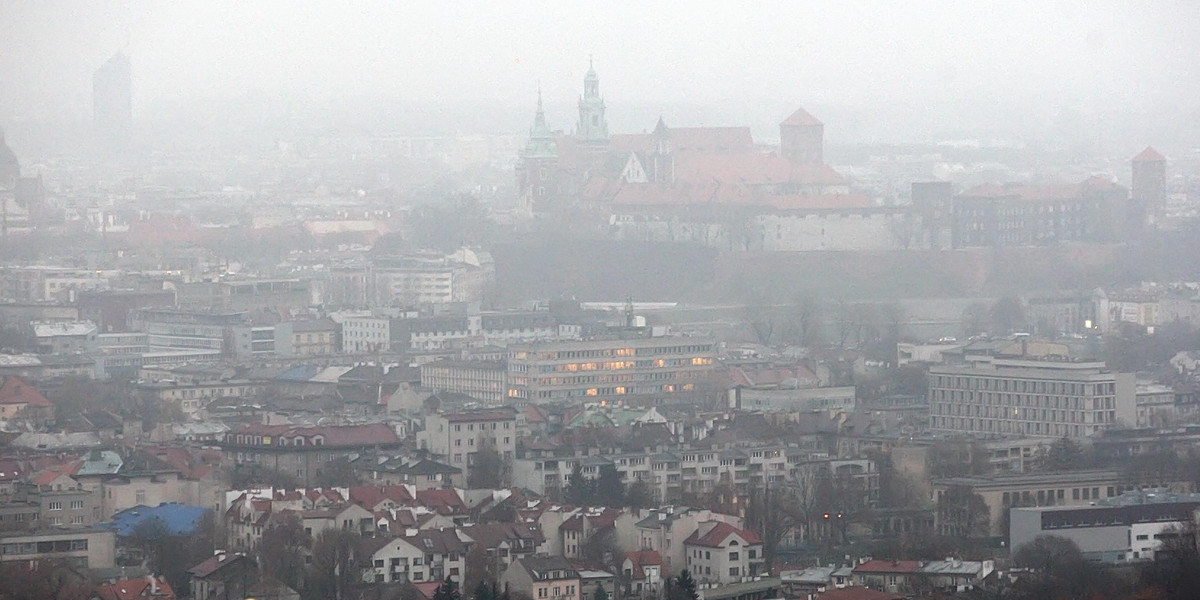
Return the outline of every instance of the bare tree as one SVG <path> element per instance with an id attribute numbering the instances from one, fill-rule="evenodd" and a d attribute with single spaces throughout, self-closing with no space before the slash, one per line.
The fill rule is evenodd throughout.
<path id="1" fill-rule="evenodd" d="M 990 533 L 990 510 L 981 496 L 962 486 L 952 486 L 939 497 L 937 508 L 937 521 L 940 532 L 944 535 L 970 538 L 987 537 Z"/>
<path id="2" fill-rule="evenodd" d="M 773 567 L 779 545 L 791 532 L 794 524 L 790 512 L 786 510 L 787 502 L 785 493 L 773 489 L 767 484 L 760 489 L 756 489 L 749 495 L 745 517 L 748 528 L 758 534 L 763 542 L 764 568 L 768 573 Z"/>
<path id="3" fill-rule="evenodd" d="M 312 543 L 312 539 L 305 531 L 299 516 L 295 512 L 289 513 L 277 522 L 273 523 L 263 534 L 259 549 L 260 562 L 263 573 L 287 585 L 293 589 L 300 589 L 303 585 L 305 566 L 305 555 Z"/>
<path id="4" fill-rule="evenodd" d="M 802 539 L 810 539 L 813 534 L 812 529 L 813 520 L 818 512 L 818 504 L 820 500 L 818 490 L 819 467 L 814 464 L 806 464 L 798 467 L 793 473 L 789 481 L 781 487 L 781 492 L 784 496 L 784 510 L 788 515 Z"/>
<path id="5" fill-rule="evenodd" d="M 507 468 L 503 457 L 498 450 L 492 438 L 481 437 L 479 449 L 474 455 L 474 462 L 470 466 L 467 485 L 472 489 L 496 489 L 504 486 L 506 482 Z"/>

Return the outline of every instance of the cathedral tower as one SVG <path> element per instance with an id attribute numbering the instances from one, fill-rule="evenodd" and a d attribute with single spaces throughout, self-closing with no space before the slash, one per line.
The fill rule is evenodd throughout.
<path id="1" fill-rule="evenodd" d="M 536 113 L 527 143 L 520 153 L 517 170 L 517 187 L 520 203 L 528 210 L 544 210 L 548 201 L 554 194 L 556 187 L 554 177 L 558 161 L 557 148 L 553 133 L 546 122 L 542 101 L 541 92 L 539 87 Z"/>
<path id="2" fill-rule="evenodd" d="M 590 60 L 589 69 L 584 80 L 584 93 L 579 102 L 579 120 L 575 134 L 576 138 L 585 142 L 606 142 L 608 138 L 608 129 L 605 114 L 605 106 L 604 101 L 599 92 L 599 84 L 598 77 Z"/>

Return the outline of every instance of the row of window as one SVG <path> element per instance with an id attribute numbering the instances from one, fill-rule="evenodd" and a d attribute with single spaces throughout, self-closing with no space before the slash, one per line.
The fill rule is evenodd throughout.
<path id="1" fill-rule="evenodd" d="M 498 429 L 496 421 L 489 423 L 479 423 L 479 430 L 481 431 L 489 429 L 494 431 Z M 503 421 L 503 429 L 511 429 L 512 421 Z M 467 423 L 467 431 L 475 431 L 475 423 Z M 455 424 L 455 432 L 462 432 L 462 424 Z"/>
<path id="2" fill-rule="evenodd" d="M 1080 396 L 1110 395 L 1115 394 L 1115 382 L 1089 383 L 1023 379 L 1004 377 L 988 377 L 968 375 L 952 375 L 930 374 L 930 388 L 948 388 L 962 390 L 978 390 Z"/>
<path id="3" fill-rule="evenodd" d="M 506 446 L 511 443 L 511 437 L 503 437 L 503 442 Z M 460 438 L 455 440 L 455 447 L 462 447 L 462 439 Z M 467 446 L 475 446 L 475 438 L 469 438 Z"/>
<path id="4" fill-rule="evenodd" d="M 540 390 L 536 393 L 536 397 L 542 399 L 573 397 L 603 396 L 616 395 L 647 394 L 685 392 L 695 390 L 695 383 L 669 384 L 658 386 L 623 386 L 565 390 Z M 509 390 L 508 396 L 514 398 L 526 398 L 528 394 L 526 390 L 513 388 Z"/>
<path id="5" fill-rule="evenodd" d="M 88 550 L 88 539 L 78 539 L 43 541 L 35 541 L 0 544 L 0 555 L 8 556 L 17 555 L 45 554 L 59 552 L 84 551 Z"/>
<path id="6" fill-rule="evenodd" d="M 1015 507 L 1022 506 L 1051 506 L 1065 502 L 1066 494 L 1066 489 L 1057 489 L 1015 492 L 1003 492 L 1002 497 L 1003 506 Z M 1070 488 L 1073 501 L 1101 499 L 1103 497 L 1115 497 L 1125 490 L 1120 486 L 1107 486 L 1103 488 L 1097 487 L 1082 487 Z M 1101 496 L 1102 489 L 1106 492 L 1106 496 Z"/>
<path id="7" fill-rule="evenodd" d="M 1115 396 L 1085 397 L 1067 397 L 1020 393 L 988 392 L 973 392 L 961 390 L 931 389 L 929 399 L 933 401 L 954 401 L 970 404 L 1021 406 L 1029 406 L 1066 409 L 1076 409 L 1115 408 Z"/>
<path id="8" fill-rule="evenodd" d="M 1085 426 L 1057 423 L 1050 423 L 993 419 L 936 416 L 931 418 L 930 425 L 932 429 L 996 433 L 1037 434 L 1060 436 L 1068 435 L 1078 437 L 1082 435 L 1090 435 L 1095 428 L 1091 425 Z"/>
<path id="9" fill-rule="evenodd" d="M 543 598 L 552 597 L 557 598 L 564 595 L 564 589 L 566 596 L 575 596 L 576 585 L 569 585 L 565 586 L 553 586 L 552 595 L 550 594 L 551 590 L 544 586 L 538 588 L 538 598 Z"/>
<path id="10" fill-rule="evenodd" d="M 931 407 L 932 415 L 939 415 L 982 417 L 994 419 L 1035 421 L 1063 423 L 1110 423 L 1115 422 L 1115 411 L 1076 411 L 1049 409 L 1016 408 L 942 403 L 933 403 Z"/>
<path id="11" fill-rule="evenodd" d="M 50 501 L 48 504 L 48 510 L 54 511 L 57 510 L 63 510 L 63 503 L 60 501 Z M 84 508 L 84 502 L 81 500 L 73 500 L 68 503 L 71 510 L 78 510 Z"/>

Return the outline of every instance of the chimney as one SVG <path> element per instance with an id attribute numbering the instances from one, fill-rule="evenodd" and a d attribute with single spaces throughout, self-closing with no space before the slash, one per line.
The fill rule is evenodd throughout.
<path id="1" fill-rule="evenodd" d="M 152 596 L 158 596 L 158 591 L 157 581 L 154 575 L 148 575 L 147 578 L 151 593 Z"/>

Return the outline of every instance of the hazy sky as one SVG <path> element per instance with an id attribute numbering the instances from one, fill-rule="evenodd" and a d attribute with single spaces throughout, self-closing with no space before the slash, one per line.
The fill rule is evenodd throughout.
<path id="1" fill-rule="evenodd" d="M 126 48 L 134 64 L 135 114 L 151 116 L 192 104 L 265 98 L 297 105 L 393 103 L 397 106 L 494 103 L 501 107 L 531 106 L 536 83 L 565 113 L 578 91 L 591 54 L 610 103 L 725 105 L 742 114 L 755 106 L 830 105 L 922 111 L 935 106 L 1004 104 L 1069 107 L 1085 112 L 1144 112 L 1173 107 L 1195 112 L 1200 94 L 1196 63 L 1200 50 L 1200 2 L 1055 2 L 899 1 L 877 2 L 587 2 L 339 2 L 207 1 L 203 2 L 0 0 L 0 120 L 39 119 L 56 114 L 85 119 L 90 113 L 90 74 L 113 52 Z"/>

